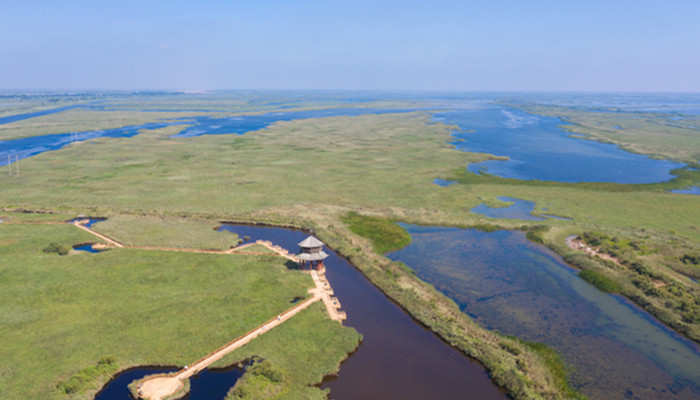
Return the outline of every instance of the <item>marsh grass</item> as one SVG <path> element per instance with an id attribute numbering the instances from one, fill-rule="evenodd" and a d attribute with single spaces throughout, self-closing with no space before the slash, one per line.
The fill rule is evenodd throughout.
<path id="1" fill-rule="evenodd" d="M 340 218 L 353 233 L 370 239 L 376 253 L 383 254 L 403 248 L 411 243 L 411 236 L 405 229 L 398 225 L 393 221 L 381 218 L 362 215 L 355 212 L 351 212 Z"/>
<path id="2" fill-rule="evenodd" d="M 110 217 L 106 220 L 93 225 L 94 229 L 125 244 L 145 246 L 168 247 L 221 250 L 236 246 L 238 242 L 238 236 L 229 232 L 219 232 L 214 229 L 218 224 L 216 220 L 207 220 L 185 219 L 173 217 L 149 216 L 142 216 L 118 214 Z"/>

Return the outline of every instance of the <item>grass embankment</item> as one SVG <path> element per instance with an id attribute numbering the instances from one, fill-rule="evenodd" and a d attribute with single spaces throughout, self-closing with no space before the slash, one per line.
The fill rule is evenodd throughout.
<path id="1" fill-rule="evenodd" d="M 95 254 L 82 253 L 64 256 L 41 252 L 48 243 L 55 242 L 65 246 L 93 240 L 93 236 L 68 224 L 50 225 L 0 224 L 0 327 L 0 370 L 3 377 L 0 381 L 0 391 L 3 399 L 89 399 L 108 380 L 114 371 L 140 365 L 186 365 L 289 308 L 291 300 L 298 296 L 307 297 L 306 290 L 313 285 L 309 276 L 287 268 L 285 260 L 274 256 L 215 255 L 121 249 Z M 308 332 L 329 347 L 348 348 L 344 340 L 335 341 L 339 331 L 352 336 L 352 329 L 339 327 L 332 329 L 322 322 Z M 109 356 L 110 363 L 99 362 Z"/>

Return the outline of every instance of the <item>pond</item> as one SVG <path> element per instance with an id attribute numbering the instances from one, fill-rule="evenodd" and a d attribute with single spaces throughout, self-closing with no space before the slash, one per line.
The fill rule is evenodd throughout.
<path id="1" fill-rule="evenodd" d="M 435 113 L 436 119 L 458 125 L 460 130 L 453 134 L 456 140 L 451 143 L 460 150 L 509 157 L 508 161 L 493 160 L 468 165 L 468 170 L 474 173 L 482 171 L 501 177 L 525 180 L 537 180 L 567 182 L 651 183 L 667 181 L 673 178 L 670 171 L 685 165 L 669 161 L 652 159 L 642 155 L 627 152 L 614 145 L 572 137 L 559 126 L 565 122 L 557 118 L 532 115 L 517 109 L 493 104 L 478 107 Z"/>
<path id="2" fill-rule="evenodd" d="M 457 302 L 462 310 L 487 328 L 527 340 L 547 343 L 562 353 L 566 361 L 574 367 L 571 383 L 591 398 L 688 399 L 700 397 L 700 346 L 674 332 L 623 298 L 601 292 L 577 277 L 577 272 L 552 252 L 527 240 L 523 232 L 501 231 L 487 233 L 479 230 L 405 225 L 413 238 L 412 244 L 403 249 L 389 254 L 389 258 L 403 262 L 414 270 L 417 275 Z"/>
<path id="3" fill-rule="evenodd" d="M 683 189 L 673 190 L 670 192 L 676 193 L 687 194 L 700 195 L 700 186 L 694 186 L 689 188 Z"/>
<path id="4" fill-rule="evenodd" d="M 327 248 L 328 258 L 325 262 L 327 270 L 326 275 L 348 318 L 343 324 L 353 327 L 363 334 L 363 341 L 357 350 L 342 364 L 338 377 L 328 377 L 322 384 L 322 388 L 330 388 L 332 398 L 337 400 L 376 399 L 388 399 L 393 398 L 405 400 L 480 398 L 478 399 L 507 399 L 507 395 L 490 380 L 483 366 L 451 347 L 420 325 L 367 280 L 363 275 L 346 260 Z M 258 226 L 222 225 L 222 229 L 234 232 L 240 237 L 249 236 L 251 241 L 259 239 L 269 240 L 293 252 L 299 251 L 298 243 L 308 236 L 304 231 Z"/>
<path id="5" fill-rule="evenodd" d="M 244 373 L 244 368 L 232 367 L 231 368 L 215 369 L 206 369 L 190 379 L 190 394 L 184 398 L 190 400 L 223 400 L 230 389 Z M 95 400 L 133 400 L 128 389 L 128 385 L 135 380 L 140 379 L 148 375 L 173 372 L 178 370 L 178 368 L 164 368 L 143 367 L 128 370 L 117 375 L 95 396 Z"/>

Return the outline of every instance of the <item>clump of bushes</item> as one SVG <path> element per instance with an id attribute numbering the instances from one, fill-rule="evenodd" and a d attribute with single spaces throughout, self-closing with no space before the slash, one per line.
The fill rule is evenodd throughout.
<path id="1" fill-rule="evenodd" d="M 680 259 L 684 264 L 694 266 L 700 266 L 700 254 L 692 253 L 688 253 L 683 255 Z"/>
<path id="2" fill-rule="evenodd" d="M 244 377 L 238 381 L 234 387 L 229 391 L 225 400 L 264 399 L 275 398 L 282 386 L 282 382 L 284 379 L 284 374 L 274 365 L 270 361 L 257 359 L 246 370 Z"/>
<path id="3" fill-rule="evenodd" d="M 72 394 L 84 391 L 91 386 L 96 379 L 97 378 L 104 375 L 112 375 L 117 369 L 116 358 L 113 356 L 102 356 L 96 365 L 90 366 L 81 370 L 72 376 L 67 381 L 59 383 L 58 387 L 61 391 L 67 394 Z"/>
<path id="4" fill-rule="evenodd" d="M 639 242 L 628 239 L 610 236 L 600 232 L 586 232 L 581 236 L 584 242 L 593 247 L 599 247 L 602 252 L 618 257 L 627 252 L 635 252 L 641 255 L 653 253 L 656 251 Z"/>
<path id="5" fill-rule="evenodd" d="M 57 254 L 63 256 L 68 254 L 70 250 L 70 248 L 64 245 L 54 242 L 53 242 L 48 245 L 41 250 L 45 253 L 52 254 Z"/>

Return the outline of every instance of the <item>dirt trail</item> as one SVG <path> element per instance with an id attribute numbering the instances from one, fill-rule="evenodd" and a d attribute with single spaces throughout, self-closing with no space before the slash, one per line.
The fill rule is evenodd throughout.
<path id="1" fill-rule="evenodd" d="M 606 260 L 612 261 L 618 264 L 621 264 L 616 258 L 609 255 L 589 246 L 582 240 L 576 236 L 570 236 L 566 238 L 566 244 L 572 249 L 584 252 L 591 255 L 599 257 Z"/>
<path id="2" fill-rule="evenodd" d="M 104 235 L 97 232 L 83 225 L 81 225 L 79 221 L 75 221 L 77 222 L 73 222 L 73 225 L 102 239 L 116 247 L 125 247 L 121 243 Z"/>

